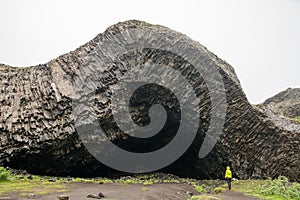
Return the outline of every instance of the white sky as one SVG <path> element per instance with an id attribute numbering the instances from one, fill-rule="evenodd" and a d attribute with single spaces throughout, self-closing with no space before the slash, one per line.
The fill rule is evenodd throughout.
<path id="1" fill-rule="evenodd" d="M 133 19 L 143 20 L 151 23 L 163 25 L 185 34 L 197 41 L 233 66 L 240 80 L 246 94 L 251 103 L 261 103 L 267 98 L 289 87 L 300 87 L 300 0 L 187 0 L 181 1 L 169 0 L 150 0 L 146 1 L 140 0 L 133 1 L 125 0 L 116 1 L 112 0 L 84 0 L 80 1 L 72 0 L 0 0 L 0 63 L 16 66 L 30 66 L 45 63 L 84 44 L 103 31 L 109 26 L 118 22 Z"/>

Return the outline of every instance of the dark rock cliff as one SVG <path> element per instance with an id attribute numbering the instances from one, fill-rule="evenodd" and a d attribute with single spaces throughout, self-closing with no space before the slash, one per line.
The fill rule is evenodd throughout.
<path id="1" fill-rule="evenodd" d="M 280 123 L 262 109 L 251 105 L 248 101 L 244 93 L 232 67 L 196 42 L 181 34 L 167 28 L 138 21 L 127 21 L 112 26 L 91 41 L 72 52 L 61 56 L 45 64 L 27 68 L 17 68 L 4 65 L 0 65 L 0 87 L 1 91 L 0 102 L 0 165 L 23 169 L 39 174 L 85 176 L 106 176 L 119 173 L 102 164 L 89 154 L 79 138 L 74 124 L 77 117 L 72 115 L 73 103 L 77 97 L 74 90 L 80 90 L 76 86 L 75 81 L 81 78 L 81 73 L 90 73 L 91 68 L 81 68 L 104 40 L 118 34 L 122 34 L 131 28 L 142 28 L 146 27 L 156 32 L 169 35 L 171 40 L 174 36 L 185 39 L 183 44 L 199 50 L 209 65 L 215 65 L 222 76 L 226 92 L 227 102 L 227 108 L 225 124 L 221 136 L 213 150 L 204 158 L 198 158 L 198 154 L 209 123 L 211 107 L 210 95 L 207 87 L 202 77 L 193 72 L 188 66 L 186 61 L 166 52 L 152 49 L 140 49 L 121 58 L 123 63 L 114 63 L 102 67 L 95 97 L 95 110 L 101 125 L 106 128 L 109 137 L 114 143 L 127 150 L 138 152 L 148 152 L 160 148 L 168 143 L 173 138 L 178 126 L 177 122 L 180 117 L 176 101 L 172 101 L 172 96 L 158 87 L 145 87 L 140 94 L 136 94 L 137 100 L 144 96 L 143 103 L 135 102 L 133 97 L 133 111 L 140 110 L 132 113 L 132 119 L 138 124 L 144 125 L 149 123 L 145 109 L 156 103 L 167 105 L 170 109 L 166 111 L 171 118 L 164 127 L 159 135 L 148 140 L 137 140 L 128 136 L 118 129 L 112 117 L 109 97 L 111 90 L 117 81 L 117 77 L 122 75 L 137 63 L 160 62 L 173 68 L 177 68 L 182 73 L 188 74 L 198 99 L 200 100 L 198 112 L 202 112 L 197 136 L 186 152 L 175 162 L 161 170 L 183 176 L 188 176 L 202 178 L 223 178 L 225 166 L 230 165 L 235 176 L 239 178 L 264 178 L 284 175 L 294 180 L 300 180 L 300 147 L 299 143 L 300 126 L 288 122 Z M 150 99 L 154 94 L 168 99 L 160 98 Z M 113 53 L 108 49 L 105 54 Z M 125 33 L 124 38 L 130 40 Z M 161 76 L 167 75 L 162 72 Z"/>

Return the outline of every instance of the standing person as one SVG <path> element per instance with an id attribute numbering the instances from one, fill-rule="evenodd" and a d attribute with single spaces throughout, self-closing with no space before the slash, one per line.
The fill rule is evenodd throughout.
<path id="1" fill-rule="evenodd" d="M 226 168 L 225 177 L 226 181 L 227 179 L 228 189 L 231 190 L 231 185 L 232 173 L 229 166 L 227 166 Z"/>

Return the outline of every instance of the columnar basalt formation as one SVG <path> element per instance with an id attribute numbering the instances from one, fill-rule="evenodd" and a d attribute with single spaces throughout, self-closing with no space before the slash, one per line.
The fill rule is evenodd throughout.
<path id="1" fill-rule="evenodd" d="M 80 77 L 80 68 L 89 58 L 100 42 L 127 29 L 135 27 L 141 28 L 146 27 L 156 31 L 172 35 L 176 33 L 180 37 L 186 37 L 167 28 L 138 21 L 127 21 L 112 26 L 91 41 L 72 52 L 61 56 L 43 65 L 25 68 L 17 68 L 4 65 L 0 65 L 0 87 L 1 91 L 0 102 L 0 165 L 9 166 L 15 168 L 25 169 L 33 173 L 53 175 L 96 176 L 106 176 L 118 173 L 98 161 L 88 153 L 78 136 L 74 123 L 76 116 L 72 115 L 73 103 L 72 99 L 76 98 L 74 91 L 76 77 Z M 276 116 L 269 116 L 263 109 L 251 105 L 244 94 L 238 79 L 232 67 L 228 64 L 191 39 L 187 39 L 186 44 L 195 46 L 213 63 L 217 66 L 225 85 L 227 100 L 227 109 L 225 125 L 221 136 L 215 147 L 205 158 L 199 159 L 198 154 L 209 123 L 211 105 L 209 92 L 202 78 L 195 75 L 194 82 L 199 83 L 194 88 L 200 101 L 199 110 L 201 117 L 198 134 L 190 148 L 176 162 L 161 170 L 183 176 L 203 178 L 223 178 L 224 169 L 226 165 L 231 165 L 235 176 L 239 178 L 264 178 L 282 175 L 286 176 L 293 180 L 300 180 L 300 126 L 296 124 L 278 123 Z M 122 133 L 113 121 L 110 111 L 109 90 L 117 83 L 117 76 L 126 72 L 138 59 L 144 62 L 157 59 L 158 61 L 170 66 L 187 66 L 185 61 L 167 52 L 150 49 L 144 49 L 125 56 L 123 59 L 127 66 L 116 64 L 104 66 L 101 71 L 96 100 L 97 104 L 96 111 L 101 124 L 105 127 L 111 140 L 122 148 L 137 152 L 148 152 L 162 147 L 174 137 L 173 133 L 177 126 L 176 122 L 179 111 L 175 108 L 178 102 L 169 100 L 173 97 L 168 96 L 157 87 L 145 87 L 137 97 L 155 94 L 166 95 L 167 100 L 158 98 L 150 102 L 133 102 L 133 111 L 132 118 L 137 124 L 143 125 L 149 122 L 147 115 L 143 109 L 154 103 L 161 103 L 169 106 L 170 110 L 167 111 L 172 118 L 164 128 L 162 135 L 148 140 L 135 140 Z M 182 71 L 193 72 L 188 68 L 178 68 Z"/>

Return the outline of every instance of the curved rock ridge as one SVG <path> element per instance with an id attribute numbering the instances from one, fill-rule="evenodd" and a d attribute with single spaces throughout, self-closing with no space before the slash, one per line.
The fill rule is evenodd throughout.
<path id="1" fill-rule="evenodd" d="M 266 100 L 263 104 L 265 106 L 274 112 L 274 113 L 285 116 L 289 118 L 294 118 L 300 116 L 300 88 L 289 88 L 285 90 Z"/>
<path id="2" fill-rule="evenodd" d="M 209 60 L 208 66 L 215 65 L 222 76 L 226 91 L 227 101 L 226 121 L 221 136 L 213 150 L 204 158 L 198 158 L 198 153 L 204 138 L 209 122 L 211 106 L 209 91 L 202 77 L 196 74 L 187 66 L 186 61 L 166 52 L 152 49 L 141 49 L 123 57 L 123 64 L 113 63 L 102 68 L 95 98 L 96 104 L 95 110 L 101 125 L 107 129 L 109 138 L 122 148 L 138 152 L 148 152 L 162 147 L 173 138 L 179 111 L 175 109 L 169 111 L 173 117 L 165 127 L 160 135 L 147 140 L 134 140 L 119 130 L 114 123 L 112 117 L 109 97 L 110 91 L 117 82 L 117 77 L 126 72 L 130 67 L 138 62 L 146 62 L 155 60 L 172 67 L 177 66 L 183 71 L 191 74 L 191 79 L 195 85 L 194 89 L 200 102 L 198 107 L 201 114 L 200 124 L 196 138 L 190 147 L 177 161 L 161 170 L 179 175 L 200 178 L 223 178 L 224 169 L 227 165 L 231 165 L 235 177 L 243 179 L 276 177 L 280 175 L 286 176 L 292 180 L 300 180 L 300 148 L 299 141 L 300 127 L 296 125 L 291 129 L 289 123 L 279 123 L 262 109 L 252 105 L 248 102 L 233 68 L 201 45 L 184 35 L 162 26 L 149 24 L 141 21 L 132 20 L 119 23 L 110 27 L 104 32 L 86 44 L 45 64 L 26 68 L 17 68 L 4 65 L 0 65 L 0 87 L 1 91 L 0 102 L 0 165 L 27 170 L 33 173 L 52 175 L 92 176 L 106 176 L 115 175 L 121 173 L 100 163 L 87 151 L 79 138 L 74 124 L 78 116 L 72 115 L 73 103 L 72 99 L 77 98 L 75 81 L 81 78 L 81 73 L 90 73 L 90 68 L 79 68 L 89 61 L 93 53 L 98 50 L 100 43 L 117 34 L 122 34 L 132 28 L 142 28 L 146 27 L 156 32 L 166 34 L 172 37 L 184 38 L 186 44 L 198 49 L 205 59 Z M 141 111 L 132 113 L 132 120 L 142 125 L 147 124 L 147 115 Z M 145 96 L 152 93 L 165 94 L 159 90 L 148 88 L 138 95 Z M 134 102 L 133 112 L 150 105 L 146 102 L 142 105 Z M 167 103 L 171 109 L 176 103 L 158 99 L 158 103 Z M 125 40 L 128 35 L 124 34 Z M 108 57 L 111 52 L 107 51 Z"/>
<path id="3" fill-rule="evenodd" d="M 269 119 L 275 123 L 277 127 L 285 127 L 285 129 L 290 131 L 293 132 L 297 132 L 300 128 L 300 124 L 299 124 L 297 119 L 300 115 L 300 89 L 298 88 L 288 88 L 287 90 L 283 91 L 268 99 L 262 104 L 256 105 L 255 107 L 267 115 Z"/>

